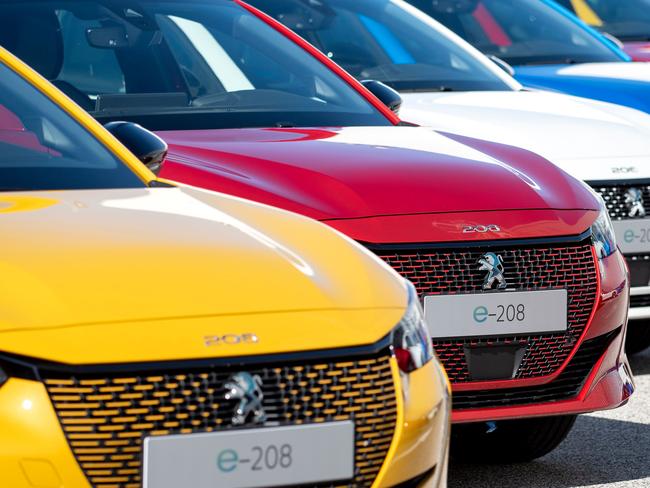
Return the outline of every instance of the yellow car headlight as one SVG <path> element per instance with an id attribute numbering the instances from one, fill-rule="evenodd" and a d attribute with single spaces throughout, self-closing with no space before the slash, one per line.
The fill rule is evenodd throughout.
<path id="1" fill-rule="evenodd" d="M 393 351 L 402 372 L 408 373 L 422 367 L 434 358 L 434 354 L 431 338 L 425 321 L 423 312 L 417 294 L 416 290 L 412 283 L 407 281 L 408 297 L 408 304 L 407 309 L 403 317 L 393 331 L 391 340 Z"/>

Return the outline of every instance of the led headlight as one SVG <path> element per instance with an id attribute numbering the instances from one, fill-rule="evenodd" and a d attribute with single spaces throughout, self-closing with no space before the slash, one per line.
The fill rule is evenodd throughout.
<path id="1" fill-rule="evenodd" d="M 408 373 L 420 368 L 430 361 L 434 356 L 432 341 L 425 322 L 422 309 L 418 299 L 417 293 L 413 285 L 407 281 L 408 297 L 408 306 L 405 314 L 397 326 L 392 333 L 392 344 L 395 355 L 400 368 L 403 372 Z"/>
<path id="2" fill-rule="evenodd" d="M 616 240 L 614 230 L 607 210 L 603 201 L 603 204 L 599 216 L 591 227 L 592 239 L 598 258 L 603 259 L 609 256 L 615 252 L 617 248 Z"/>

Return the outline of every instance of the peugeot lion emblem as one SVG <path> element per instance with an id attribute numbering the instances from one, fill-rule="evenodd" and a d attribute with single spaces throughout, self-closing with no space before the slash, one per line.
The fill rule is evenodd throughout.
<path id="1" fill-rule="evenodd" d="M 641 190 L 637 188 L 630 188 L 625 195 L 625 203 L 628 209 L 628 217 L 646 217 L 646 211 L 644 207 L 643 194 Z"/>
<path id="2" fill-rule="evenodd" d="M 241 372 L 231 376 L 225 384 L 226 393 L 223 397 L 227 400 L 234 400 L 238 401 L 232 416 L 232 424 L 237 426 L 245 424 L 248 421 L 255 423 L 263 423 L 266 419 L 266 414 L 262 403 L 263 399 L 262 380 L 259 375 L 252 375 L 246 372 Z"/>
<path id="3" fill-rule="evenodd" d="M 490 252 L 483 255 L 481 259 L 478 260 L 479 267 L 479 271 L 486 271 L 487 273 L 484 279 L 483 286 L 484 291 L 492 289 L 495 282 L 497 283 L 497 289 L 505 289 L 507 286 L 506 280 L 504 276 L 504 269 L 502 257 L 491 252 Z"/>

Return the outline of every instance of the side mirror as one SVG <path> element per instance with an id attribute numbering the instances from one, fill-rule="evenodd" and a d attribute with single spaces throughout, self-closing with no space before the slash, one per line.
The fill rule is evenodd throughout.
<path id="1" fill-rule="evenodd" d="M 515 75 L 515 71 L 513 67 L 508 63 L 502 59 L 494 55 L 488 55 L 487 57 L 495 64 L 501 69 L 505 72 L 511 77 Z"/>
<path id="2" fill-rule="evenodd" d="M 120 141 L 125 146 L 143 163 L 154 173 L 157 175 L 168 152 L 168 145 L 158 136 L 139 125 L 134 123 L 122 121 L 115 121 L 106 124 L 104 127 Z"/>
<path id="3" fill-rule="evenodd" d="M 402 99 L 398 92 L 381 82 L 374 80 L 362 80 L 361 84 L 367 89 L 392 111 L 398 115 L 402 104 Z"/>

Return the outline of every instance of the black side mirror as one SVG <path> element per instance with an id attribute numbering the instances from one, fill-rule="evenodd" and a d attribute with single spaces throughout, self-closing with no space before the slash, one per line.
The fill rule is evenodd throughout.
<path id="1" fill-rule="evenodd" d="M 168 145 L 158 136 L 139 125 L 134 123 L 122 121 L 116 121 L 105 124 L 105 128 L 121 142 L 142 162 L 154 173 L 157 175 L 168 152 Z"/>
<path id="2" fill-rule="evenodd" d="M 379 81 L 373 80 L 362 80 L 361 84 L 380 100 L 385 105 L 392 111 L 398 115 L 403 101 L 399 93 L 390 87 Z"/>
<path id="3" fill-rule="evenodd" d="M 495 64 L 501 69 L 505 72 L 511 77 L 515 75 L 515 71 L 513 67 L 508 63 L 502 59 L 494 55 L 488 55 L 487 57 Z"/>

